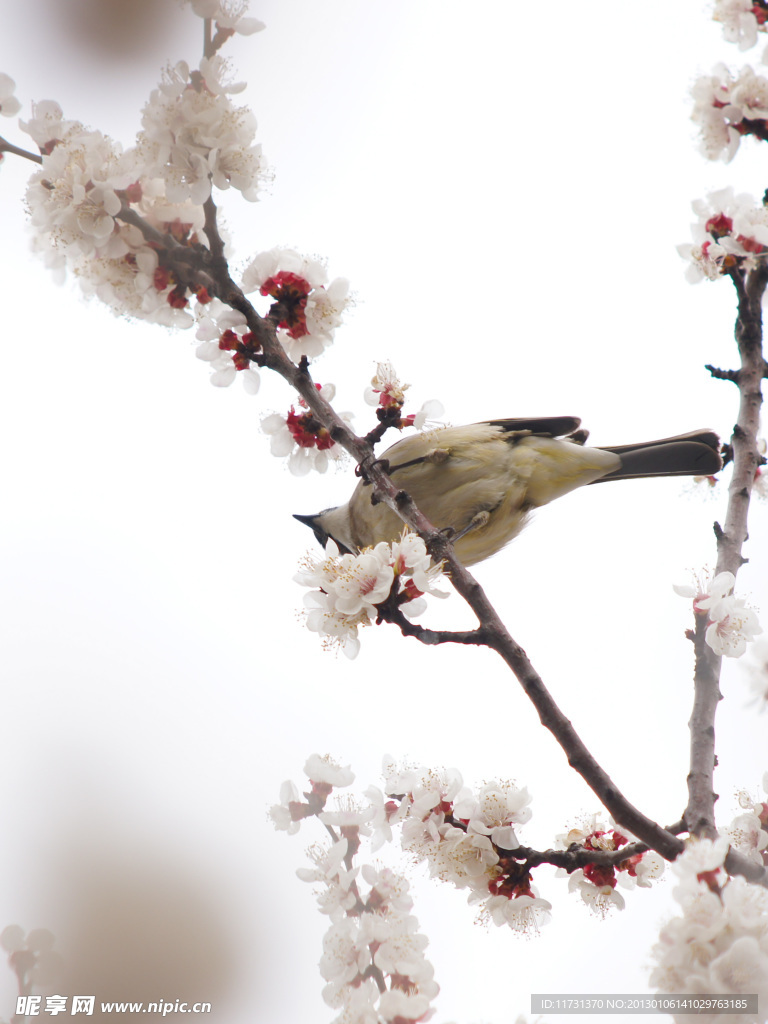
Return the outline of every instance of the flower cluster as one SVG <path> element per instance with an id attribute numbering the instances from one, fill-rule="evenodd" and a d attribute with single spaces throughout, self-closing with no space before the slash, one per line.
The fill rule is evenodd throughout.
<path id="1" fill-rule="evenodd" d="M 327 542 L 325 557 L 320 559 L 308 554 L 301 571 L 294 577 L 295 581 L 311 589 L 303 601 L 307 609 L 306 628 L 320 634 L 328 643 L 339 645 L 349 658 L 355 658 L 359 651 L 358 628 L 372 624 L 378 619 L 378 606 L 393 596 L 405 616 L 415 617 L 427 608 L 422 596 L 427 593 L 438 598 L 447 597 L 448 593 L 435 588 L 442 578 L 441 565 L 433 565 L 424 542 L 416 535 L 405 530 L 400 540 L 391 544 L 383 542 L 358 554 L 341 554 L 332 539 Z"/>
<path id="2" fill-rule="evenodd" d="M 765 32 L 768 19 L 768 4 L 763 0 L 715 0 L 713 19 L 723 24 L 723 35 L 726 41 L 736 43 L 743 52 L 757 44 L 758 32 Z"/>
<path id="3" fill-rule="evenodd" d="M 294 250 L 275 248 L 254 258 L 243 273 L 242 286 L 246 294 L 256 291 L 273 299 L 268 316 L 276 323 L 278 337 L 290 358 L 298 363 L 302 357 L 316 358 L 332 343 L 335 330 L 340 324 L 344 312 L 350 303 L 349 282 L 341 277 L 329 282 L 326 268 L 320 261 L 302 256 Z"/>
<path id="4" fill-rule="evenodd" d="M 432 1016 L 430 1005 L 439 992 L 432 965 L 423 955 L 429 940 L 419 931 L 407 880 L 386 868 L 353 864 L 363 838 L 371 833 L 372 806 L 357 807 L 352 800 L 344 800 L 338 810 L 326 810 L 326 803 L 334 788 L 349 786 L 354 778 L 350 770 L 314 754 L 303 768 L 311 783 L 302 801 L 293 782 L 286 782 L 281 789 L 281 802 L 269 812 L 277 828 L 293 832 L 302 820 L 315 815 L 332 835 L 330 847 L 312 846 L 309 852 L 315 867 L 298 871 L 299 878 L 315 885 L 319 909 L 331 920 L 324 939 L 320 970 L 326 984 L 322 994 L 327 1004 L 342 1011 L 334 1024 L 356 1021 L 380 1021 L 384 1024 L 415 1024 Z"/>
<path id="5" fill-rule="evenodd" d="M 752 799 L 748 793 L 743 792 L 738 795 L 741 811 L 721 833 L 740 854 L 761 867 L 768 866 L 768 805 L 765 801 Z M 768 772 L 763 776 L 763 790 L 768 794 Z"/>
<path id="6" fill-rule="evenodd" d="M 263 23 L 254 18 L 246 18 L 247 3 L 242 0 L 187 0 L 195 14 L 202 18 L 212 19 L 215 23 L 220 32 L 236 33 L 243 35 L 250 35 L 265 28 Z"/>
<path id="7" fill-rule="evenodd" d="M 626 902 L 616 886 L 629 890 L 637 886 L 646 888 L 663 873 L 664 865 L 662 858 L 653 851 L 633 854 L 614 864 L 589 864 L 571 873 L 569 877 L 569 891 L 578 892 L 582 899 L 591 909 L 604 916 L 612 906 L 623 910 Z M 576 846 L 588 850 L 611 852 L 619 850 L 635 839 L 625 830 L 620 831 L 610 826 L 602 827 L 594 817 L 583 829 L 576 828 L 557 837 L 558 845 L 564 849 L 572 849 Z"/>
<path id="8" fill-rule="evenodd" d="M 725 65 L 720 64 L 714 70 L 712 75 L 699 78 L 693 87 L 694 107 L 692 118 L 700 127 L 702 152 L 710 160 L 721 158 L 728 163 L 735 154 L 742 136 L 750 135 L 763 140 L 768 139 L 768 79 L 755 73 L 750 66 L 744 67 L 735 79 Z"/>
<path id="9" fill-rule="evenodd" d="M 227 387 L 234 381 L 239 370 L 246 392 L 255 396 L 259 389 L 260 379 L 250 360 L 258 353 L 260 346 L 249 329 L 244 314 L 227 306 L 215 298 L 205 309 L 205 313 L 200 319 L 196 337 L 202 342 L 195 351 L 198 358 L 209 363 L 213 371 L 210 380 L 215 387 Z"/>
<path id="10" fill-rule="evenodd" d="M 404 768 L 385 762 L 385 785 L 383 793 L 374 786 L 365 791 L 377 811 L 371 823 L 375 831 L 381 830 L 386 840 L 391 839 L 391 826 L 396 823 L 402 826 L 402 848 L 428 864 L 430 874 L 469 892 L 468 903 L 479 907 L 480 919 L 524 933 L 536 931 L 549 919 L 550 904 L 539 896 L 532 883 L 530 870 L 512 853 L 520 846 L 514 828 L 530 820 L 530 794 L 509 781 L 487 782 L 476 794 L 464 787 L 459 772 Z"/>
<path id="11" fill-rule="evenodd" d="M 71 270 L 87 295 L 95 295 L 115 312 L 173 327 L 190 327 L 195 321 L 188 308 L 193 299 L 203 308 L 212 298 L 191 267 L 198 247 L 206 244 L 204 204 L 214 184 L 218 189 L 237 188 L 247 199 L 255 199 L 264 172 L 259 147 L 252 144 L 256 124 L 249 110 L 232 106 L 228 93 L 238 88 L 223 85 L 224 64 L 219 56 L 203 60 L 196 71 L 182 63 L 171 69 L 144 109 L 142 131 L 134 148 L 127 150 L 98 131 L 90 131 L 78 122 L 65 119 L 59 105 L 49 100 L 33 105 L 31 119 L 19 125 L 35 140 L 42 155 L 41 168 L 31 176 L 26 195 L 36 250 L 53 266 Z"/>
<path id="12" fill-rule="evenodd" d="M 683 912 L 662 927 L 659 943 L 652 950 L 656 965 L 651 976 L 651 985 L 661 992 L 700 994 L 757 994 L 760 1006 L 765 1006 L 768 999 L 768 891 L 739 877 L 728 878 L 723 865 L 728 849 L 727 839 L 691 840 L 686 849 L 672 866 L 680 881 L 673 894 Z M 738 1020 L 749 1023 L 764 1019 L 763 1014 L 738 1013 Z M 704 1018 L 711 1022 L 731 1019 L 713 1014 Z M 683 1015 L 672 1015 L 680 1023 L 688 1019 Z"/>
<path id="13" fill-rule="evenodd" d="M 690 263 L 686 273 L 687 279 L 693 284 L 705 278 L 714 280 L 736 267 L 746 270 L 754 269 L 758 259 L 768 253 L 768 210 L 763 204 L 757 205 L 752 197 L 745 194 L 735 195 L 730 187 L 709 194 L 706 201 L 698 200 L 691 205 L 699 220 L 691 226 L 695 242 L 677 246 L 679 254 Z"/>
<path id="14" fill-rule="evenodd" d="M 163 82 L 152 94 L 144 110 L 142 119 L 143 129 L 137 140 L 137 154 L 146 177 L 162 179 L 166 198 L 171 203 L 191 202 L 201 206 L 210 195 L 212 184 L 222 190 L 234 187 L 248 200 L 256 200 L 265 171 L 260 146 L 253 143 L 256 127 L 255 115 L 246 107 L 234 107 L 228 95 L 242 91 L 246 83 L 226 84 L 224 80 L 227 64 L 220 56 L 202 59 L 199 68 L 193 70 L 183 61 L 166 70 Z"/>
<path id="15" fill-rule="evenodd" d="M 729 572 L 721 572 L 710 581 L 708 587 L 703 581 L 696 587 L 675 585 L 673 589 L 680 596 L 693 599 L 694 612 L 698 615 L 708 615 L 708 624 L 705 636 L 706 642 L 717 655 L 736 658 L 744 654 L 746 647 L 762 630 L 754 610 L 746 606 L 745 600 L 734 596 L 735 576 Z"/>
<path id="16" fill-rule="evenodd" d="M 264 417 L 261 422 L 261 428 L 270 438 L 270 452 L 277 457 L 287 457 L 289 471 L 296 476 L 302 476 L 313 470 L 323 474 L 331 462 L 338 462 L 346 456 L 344 450 L 332 440 L 329 432 L 314 416 L 303 399 L 298 398 L 299 412 L 292 405 L 287 415 L 275 413 Z M 331 402 L 335 395 L 335 386 L 331 384 L 321 385 L 316 383 L 315 387 L 327 402 Z M 347 423 L 351 422 L 352 413 L 339 413 L 340 417 Z"/>
<path id="17" fill-rule="evenodd" d="M 371 381 L 371 385 L 364 390 L 364 401 L 371 406 L 376 406 L 390 416 L 395 412 L 394 425 L 400 427 L 411 426 L 419 430 L 440 420 L 444 413 L 443 405 L 438 400 L 430 400 L 424 403 L 418 412 L 404 417 L 398 415 L 405 402 L 405 392 L 411 386 L 400 381 L 390 361 L 377 363 L 377 371 Z"/>

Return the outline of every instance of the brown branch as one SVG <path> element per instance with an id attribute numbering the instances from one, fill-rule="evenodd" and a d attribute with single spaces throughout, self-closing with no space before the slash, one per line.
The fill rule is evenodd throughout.
<path id="1" fill-rule="evenodd" d="M 735 335 L 741 364 L 738 370 L 714 372 L 712 367 L 707 367 L 714 376 L 733 381 L 739 387 L 739 410 L 729 447 L 733 465 L 726 516 L 723 527 L 716 524 L 717 559 L 716 574 L 727 571 L 736 576 L 745 559 L 741 551 L 748 535 L 748 514 L 751 492 L 760 459 L 757 447 L 757 438 L 762 400 L 761 385 L 765 364 L 762 352 L 762 298 L 768 283 L 768 268 L 763 260 L 747 274 L 737 267 L 730 271 L 738 302 Z M 689 801 L 683 818 L 692 835 L 714 838 L 717 834 L 714 808 L 718 797 L 714 790 L 716 708 L 721 698 L 719 683 L 722 659 L 705 643 L 706 616 L 696 615 L 694 698 L 689 726 L 691 739 L 691 756 L 688 780 Z"/>
<path id="2" fill-rule="evenodd" d="M 115 216 L 124 222 L 137 227 L 141 232 L 147 241 L 168 250 L 182 247 L 171 235 L 159 231 L 151 225 L 127 204 L 123 202 L 121 208 Z"/>
<path id="3" fill-rule="evenodd" d="M 36 154 L 16 146 L 11 143 L 4 138 L 0 136 L 0 154 L 6 152 L 23 158 L 42 165 L 43 158 L 40 154 Z"/>
<path id="4" fill-rule="evenodd" d="M 716 379 L 727 380 L 732 382 L 738 384 L 739 380 L 739 371 L 735 370 L 725 370 L 717 368 L 710 364 L 705 364 L 705 369 L 709 371 L 712 377 Z"/>
<path id="5" fill-rule="evenodd" d="M 210 58 L 215 52 L 212 39 L 212 18 L 204 18 L 203 23 L 203 54 L 205 58 Z"/>
<path id="6" fill-rule="evenodd" d="M 214 281 L 214 292 L 220 300 L 243 313 L 250 330 L 263 350 L 263 365 L 275 371 L 294 388 L 333 437 L 357 462 L 361 475 L 371 483 L 374 494 L 397 514 L 403 522 L 421 537 L 435 560 L 444 562 L 455 588 L 474 612 L 485 636 L 484 644 L 496 651 L 513 672 L 536 709 L 543 725 L 551 732 L 565 752 L 569 764 L 593 790 L 619 826 L 628 829 L 642 842 L 669 860 L 675 859 L 684 848 L 682 840 L 645 816 L 627 800 L 589 751 L 565 715 L 561 712 L 522 648 L 511 637 L 479 584 L 457 559 L 450 541 L 431 524 L 410 498 L 394 484 L 369 443 L 357 436 L 322 397 L 314 385 L 305 360 L 298 366 L 290 359 L 277 338 L 275 323 L 258 315 L 242 291 L 230 277 L 217 227 L 215 206 L 210 199 L 206 204 L 206 231 L 213 256 L 207 269 Z M 741 874 L 754 873 L 754 865 L 733 853 L 729 861 Z"/>
<path id="7" fill-rule="evenodd" d="M 457 631 L 433 630 L 419 625 L 410 621 L 398 607 L 397 596 L 392 593 L 387 600 L 376 606 L 378 613 L 376 624 L 386 622 L 396 625 L 404 636 L 413 637 L 426 645 L 437 645 L 445 643 L 455 643 L 469 645 L 486 645 L 486 636 L 482 627 L 467 631 Z M 393 589 L 397 585 L 396 580 Z"/>
<path id="8" fill-rule="evenodd" d="M 721 660 L 704 640 L 708 622 L 706 614 L 697 614 L 695 619 L 694 648 L 695 652 L 694 697 L 689 725 L 690 737 L 690 768 L 687 781 L 689 797 L 684 816 L 687 831 L 692 835 L 713 839 L 718 836 L 714 821 L 714 805 L 718 797 L 713 788 L 713 775 L 716 762 L 715 749 L 715 717 L 717 705 L 722 698 L 719 687 Z"/>
<path id="9" fill-rule="evenodd" d="M 562 868 L 570 874 L 577 869 L 590 865 L 597 865 L 603 867 L 613 867 L 629 859 L 635 855 L 647 852 L 650 848 L 644 843 L 632 843 L 613 851 L 588 849 L 575 843 L 565 851 L 552 849 L 540 851 L 521 846 L 513 850 L 503 850 L 503 856 L 524 861 L 527 867 L 531 868 L 546 864 Z"/>

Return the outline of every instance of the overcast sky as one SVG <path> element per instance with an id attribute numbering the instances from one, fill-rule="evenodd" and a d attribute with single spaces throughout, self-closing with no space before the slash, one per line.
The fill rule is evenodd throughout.
<path id="1" fill-rule="evenodd" d="M 302 590 L 291 580 L 312 536 L 290 517 L 344 501 L 353 487 L 352 468 L 296 481 L 270 453 L 258 420 L 294 400 L 281 381 L 265 381 L 258 396 L 210 387 L 192 335 L 123 321 L 54 283 L 28 252 L 22 197 L 28 168 L 7 157 L 0 172 L 3 286 L 1 621 L 4 689 L 0 922 L 50 928 L 94 960 L 115 935 L 125 936 L 126 998 L 183 998 L 193 980 L 213 1002 L 215 1022 L 331 1020 L 316 967 L 325 924 L 295 872 L 320 828 L 291 837 L 275 833 L 265 816 L 285 777 L 299 782 L 306 755 L 324 751 L 353 766 L 361 789 L 379 782 L 382 754 L 459 768 L 468 784 L 509 777 L 532 790 L 534 816 L 522 839 L 539 848 L 598 808 L 497 658 L 481 650 L 421 647 L 389 627 L 367 630 L 356 662 L 324 652 L 300 622 Z M 330 273 L 350 278 L 357 302 L 333 348 L 313 368 L 364 434 L 374 422 L 361 397 L 378 360 L 389 358 L 412 388 L 413 408 L 438 397 L 453 424 L 503 416 L 578 414 L 596 444 L 632 443 L 708 425 L 728 436 L 736 415 L 736 389 L 711 380 L 702 364 L 733 365 L 733 296 L 727 282 L 689 286 L 675 245 L 689 240 L 690 201 L 728 183 L 760 195 L 766 182 L 749 140 L 732 166 L 708 164 L 696 153 L 687 89 L 716 60 L 740 61 L 698 0 L 651 0 L 643 5 L 439 1 L 267 0 L 252 10 L 268 30 L 229 47 L 237 77 L 245 79 L 275 182 L 257 205 L 227 193 L 221 202 L 240 262 L 276 244 L 327 257 Z M 628 797 L 661 823 L 677 821 L 685 805 L 691 673 L 689 605 L 670 589 L 716 558 L 711 523 L 724 515 L 723 493 L 705 498 L 668 479 L 587 488 L 540 512 L 520 539 L 475 572 L 569 718 Z M 531 940 L 477 926 L 464 897 L 415 873 L 419 917 L 442 990 L 435 1021 L 511 1024 L 536 992 L 644 992 L 651 943 L 671 908 L 671 877 L 654 891 L 628 894 L 626 910 L 599 921 L 548 872 L 534 881 L 555 907 L 553 923 Z M 55 97 L 71 116 L 130 144 L 163 62 L 198 58 L 200 22 L 174 6 L 147 38 L 104 40 L 88 4 L 29 1 L 4 11 L 0 69 L 15 78 L 21 103 Z M 748 688 L 740 665 L 727 665 L 719 720 L 721 820 L 730 821 L 738 786 L 758 796 L 767 719 L 745 710 Z M 739 592 L 766 608 L 766 506 L 755 503 Z M 455 595 L 424 621 L 462 628 L 474 624 Z M 1 130 L 16 143 L 26 139 L 5 119 Z M 0 977 L 6 1016 L 14 986 Z"/>

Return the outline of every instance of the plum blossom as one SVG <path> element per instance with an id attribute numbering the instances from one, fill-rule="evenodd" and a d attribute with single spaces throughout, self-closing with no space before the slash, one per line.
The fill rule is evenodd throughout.
<path id="1" fill-rule="evenodd" d="M 303 399 L 298 398 L 299 410 L 292 406 L 287 414 L 269 414 L 261 420 L 262 431 L 270 437 L 270 450 L 275 457 L 287 457 L 288 468 L 293 475 L 302 476 L 313 470 L 324 474 L 331 463 L 338 463 L 346 457 L 346 451 L 332 440 L 330 433 L 314 416 Z M 316 384 L 319 394 L 330 403 L 335 395 L 335 386 L 331 383 L 323 385 Z M 353 413 L 341 412 L 340 418 L 350 424 Z"/>
<path id="2" fill-rule="evenodd" d="M 277 336 L 290 358 L 298 363 L 302 357 L 316 358 L 332 343 L 336 327 L 340 325 L 344 311 L 350 305 L 349 283 L 346 279 L 336 278 L 328 284 L 328 276 L 324 265 L 318 260 L 302 256 L 293 249 L 275 248 L 255 256 L 242 275 L 242 289 L 247 294 L 256 290 L 274 300 L 268 315 L 277 323 Z"/>
<path id="3" fill-rule="evenodd" d="M 193 296 L 202 304 L 210 300 L 202 288 L 193 293 L 192 287 L 179 281 L 174 270 L 164 263 L 164 250 L 148 242 L 139 224 L 130 222 L 135 214 L 150 228 L 171 240 L 171 248 L 205 241 L 203 209 L 197 205 L 168 203 L 161 180 L 141 178 L 135 151 L 125 151 L 99 132 L 86 131 L 80 123 L 61 120 L 59 107 L 49 103 L 28 127 L 43 150 L 42 168 L 31 176 L 26 195 L 33 232 L 33 247 L 49 266 L 73 273 L 85 295 L 97 297 L 118 315 L 126 315 L 172 327 L 189 328 L 195 321 L 188 308 Z"/>
<path id="4" fill-rule="evenodd" d="M 371 381 L 371 385 L 365 389 L 364 399 L 367 404 L 385 409 L 401 409 L 405 401 L 405 392 L 411 386 L 400 381 L 391 362 L 387 361 L 377 363 L 377 371 Z M 418 412 L 401 418 L 398 427 L 412 426 L 420 431 L 426 426 L 437 425 L 444 413 L 444 409 L 440 401 L 432 399 L 424 403 Z"/>
<path id="5" fill-rule="evenodd" d="M 259 349 L 250 331 L 244 314 L 227 306 L 217 299 L 205 307 L 205 313 L 200 319 L 196 337 L 202 342 L 195 351 L 198 358 L 209 363 L 213 372 L 209 381 L 216 387 L 227 387 L 234 381 L 240 370 L 240 378 L 248 394 L 254 395 L 259 391 L 260 377 L 248 357 Z"/>
<path id="6" fill-rule="evenodd" d="M 695 614 L 707 614 L 709 621 L 705 635 L 706 642 L 716 654 L 727 657 L 741 657 L 747 646 L 762 630 L 754 610 L 746 606 L 745 600 L 734 596 L 735 576 L 729 572 L 721 572 L 708 583 L 700 581 L 697 587 L 676 585 L 672 587 L 679 596 L 692 598 Z"/>
<path id="7" fill-rule="evenodd" d="M 723 598 L 710 612 L 711 621 L 705 635 L 706 642 L 718 655 L 737 658 L 743 655 L 749 642 L 753 641 L 756 635 L 762 632 L 755 611 L 747 607 L 744 599 L 737 599 L 731 595 Z"/>
<path id="8" fill-rule="evenodd" d="M 123 153 L 122 148 L 100 132 L 87 130 L 80 124 L 74 122 L 66 135 L 43 160 L 41 168 L 30 177 L 26 195 L 32 226 L 38 233 L 48 236 L 52 244 L 64 251 L 86 256 L 109 251 L 108 244 L 118 229 L 115 219 L 123 204 L 118 192 L 127 188 L 134 178 L 135 166 L 131 155 Z"/>
<path id="9" fill-rule="evenodd" d="M 245 17 L 248 7 L 248 0 L 187 0 L 195 14 L 202 18 L 212 19 L 221 28 L 228 29 L 241 35 L 250 35 L 265 28 L 265 24 L 254 18 Z"/>
<path id="10" fill-rule="evenodd" d="M 358 628 L 372 624 L 377 618 L 377 606 L 388 599 L 394 587 L 404 614 L 412 616 L 422 613 L 423 603 L 417 600 L 424 592 L 443 598 L 448 594 L 435 588 L 441 574 L 439 569 L 427 568 L 429 557 L 420 538 L 411 541 L 404 538 L 392 545 L 383 542 L 356 555 L 348 554 L 341 555 L 335 543 L 329 539 L 324 559 L 308 554 L 301 570 L 293 579 L 311 590 L 304 598 L 307 628 L 320 634 L 328 644 L 338 644 L 349 658 L 355 658 L 359 650 Z"/>
<path id="11" fill-rule="evenodd" d="M 333 841 L 328 845 L 313 844 L 308 851 L 312 866 L 296 871 L 300 879 L 313 885 L 319 909 L 329 920 L 319 966 L 325 985 L 322 996 L 327 1004 L 342 1011 L 336 1022 L 399 1022 L 425 1020 L 432 1016 L 431 1003 L 439 991 L 432 966 L 425 956 L 428 940 L 419 930 L 407 879 L 388 868 L 355 862 L 361 847 L 361 838 L 371 834 L 367 824 L 375 814 L 371 804 L 359 808 L 349 799 L 338 811 L 324 811 L 325 800 L 335 786 L 347 786 L 354 780 L 350 770 L 314 753 L 303 767 L 311 781 L 312 793 L 304 793 L 305 801 L 300 801 L 295 786 L 286 782 L 281 789 L 281 803 L 270 812 L 276 827 L 295 832 L 301 819 L 315 814 L 330 833 Z"/>
<path id="12" fill-rule="evenodd" d="M 311 754 L 305 763 L 303 770 L 312 783 L 322 783 L 337 788 L 343 788 L 351 785 L 355 777 L 350 767 L 337 764 L 329 755 Z"/>
<path id="13" fill-rule="evenodd" d="M 713 19 L 720 22 L 723 27 L 723 36 L 726 41 L 737 43 L 740 50 L 744 51 L 756 45 L 758 29 L 764 31 L 765 17 L 765 8 L 763 3 L 756 3 L 752 0 L 715 0 Z"/>
<path id="14" fill-rule="evenodd" d="M 166 71 L 163 82 L 151 95 L 142 115 L 143 129 L 137 140 L 137 148 L 146 176 L 161 178 L 164 182 L 168 201 L 201 204 L 211 195 L 211 184 L 222 190 L 234 187 L 249 201 L 256 200 L 265 172 L 260 145 L 253 144 L 256 128 L 255 117 L 248 107 L 234 107 L 227 94 L 241 91 L 244 85 L 228 85 L 223 81 L 227 63 L 219 56 L 202 59 L 199 70 L 191 70 L 184 60 Z"/>
<path id="15" fill-rule="evenodd" d="M 19 127 L 30 136 L 38 146 L 41 153 L 49 154 L 57 144 L 70 134 L 74 128 L 80 127 L 76 121 L 64 119 L 62 108 L 55 101 L 47 100 L 32 103 L 32 117 L 27 121 L 19 119 Z"/>
<path id="16" fill-rule="evenodd" d="M 476 796 L 468 792 L 456 800 L 455 812 L 458 817 L 467 821 L 467 831 L 489 836 L 495 846 L 510 850 L 517 848 L 519 844 L 514 829 L 514 824 L 523 824 L 530 820 L 532 812 L 529 806 L 531 797 L 527 789 L 520 789 L 510 781 L 499 782 L 495 781 L 483 785 Z"/>
<path id="17" fill-rule="evenodd" d="M 712 76 L 699 77 L 692 90 L 695 103 L 692 120 L 700 125 L 702 153 L 710 160 L 721 158 L 729 163 L 738 148 L 741 135 L 751 135 L 764 140 L 768 134 L 768 79 L 755 73 L 751 67 L 747 66 L 741 69 L 736 79 L 725 65 L 719 64 L 713 70 Z"/>
<path id="18" fill-rule="evenodd" d="M 384 767 L 385 779 L 384 796 L 375 791 L 373 829 L 385 827 L 387 840 L 391 837 L 390 821 L 400 823 L 402 848 L 417 859 L 426 861 L 431 875 L 468 892 L 468 903 L 478 909 L 480 920 L 522 932 L 537 931 L 549 918 L 550 904 L 540 897 L 532 885 L 530 873 L 504 852 L 519 846 L 510 829 L 510 822 L 524 822 L 530 817 L 528 792 L 511 783 L 487 782 L 476 795 L 463 786 L 459 772 L 399 766 L 386 757 Z M 497 838 L 509 845 L 503 847 L 495 845 Z"/>
<path id="19" fill-rule="evenodd" d="M 681 914 L 668 922 L 662 929 L 652 955 L 656 964 L 651 976 L 651 985 L 661 992 L 689 994 L 738 994 L 757 993 L 760 1005 L 765 1005 L 768 995 L 768 893 L 762 886 L 749 884 L 743 877 L 728 878 L 722 865 L 728 850 L 728 841 L 722 838 L 715 840 L 691 840 L 672 866 L 680 881 L 673 894 L 681 909 Z M 738 1019 L 754 1023 L 763 1017 L 752 1014 L 739 1014 Z M 685 1019 L 681 1014 L 674 1019 L 681 1022 Z"/>
<path id="20" fill-rule="evenodd" d="M 407 880 L 386 869 L 378 871 L 367 865 L 363 878 L 369 889 L 360 892 L 356 906 L 343 916 L 337 912 L 324 939 L 320 970 L 326 984 L 322 995 L 327 1004 L 343 1011 L 337 1021 L 382 1021 L 386 1022 L 426 1020 L 431 1014 L 430 1005 L 440 989 L 434 981 L 434 969 L 423 955 L 429 940 L 418 931 L 418 922 L 409 912 L 413 905 Z M 372 981 L 373 976 L 381 979 L 382 990 Z"/>
<path id="21" fill-rule="evenodd" d="M 760 813 L 765 820 L 766 813 L 764 803 L 754 809 L 746 810 L 735 817 L 724 831 L 732 846 L 755 864 L 764 866 L 765 860 L 764 852 L 768 846 L 768 832 L 764 828 L 765 821 L 761 819 Z"/>
<path id="22" fill-rule="evenodd" d="M 741 110 L 731 104 L 729 91 L 734 81 L 725 65 L 717 65 L 712 75 L 699 77 L 692 89 L 694 104 L 692 120 L 700 126 L 700 148 L 704 156 L 709 160 L 721 159 L 725 162 L 730 162 L 738 149 L 741 135 L 735 126 L 742 118 Z"/>
<path id="23" fill-rule="evenodd" d="M 663 859 L 652 851 L 631 854 L 628 850 L 626 858 L 606 864 L 596 861 L 569 874 L 569 891 L 578 893 L 586 904 L 593 910 L 604 917 L 611 908 L 625 909 L 624 897 L 616 891 L 617 887 L 632 889 L 636 887 L 647 888 L 663 873 L 664 865 Z M 558 847 L 568 849 L 576 845 L 588 850 L 615 852 L 636 841 L 635 837 L 625 829 L 619 829 L 611 824 L 603 826 L 596 815 L 592 815 L 580 828 L 573 828 L 568 832 L 557 836 Z M 562 869 L 558 869 L 558 876 L 565 873 Z"/>
<path id="24" fill-rule="evenodd" d="M 21 108 L 21 104 L 14 94 L 15 90 L 15 81 L 7 74 L 0 72 L 0 115 L 8 117 L 15 116 Z"/>
<path id="25" fill-rule="evenodd" d="M 577 892 L 585 904 L 593 911 L 602 917 L 606 916 L 612 908 L 623 910 L 626 905 L 624 898 L 617 889 L 615 881 L 598 883 L 587 878 L 583 869 L 576 869 L 569 877 L 568 888 L 569 892 Z"/>
<path id="26" fill-rule="evenodd" d="M 693 244 L 678 245 L 677 250 L 681 257 L 690 263 L 685 276 L 693 284 L 705 277 L 711 280 L 716 279 L 729 269 L 736 266 L 749 270 L 756 266 L 758 258 L 768 253 L 768 209 L 746 194 L 735 195 L 730 187 L 709 194 L 706 200 L 697 200 L 691 205 L 699 220 L 692 225 Z"/>
<path id="27" fill-rule="evenodd" d="M 280 787 L 280 802 L 270 808 L 269 815 L 276 829 L 280 831 L 285 831 L 289 834 L 294 834 L 299 831 L 301 820 L 306 816 L 302 813 L 294 816 L 293 809 L 301 805 L 299 790 L 292 781 L 286 780 Z"/>
<path id="28" fill-rule="evenodd" d="M 405 391 L 409 389 L 411 385 L 402 383 L 399 379 L 391 362 L 386 361 L 377 363 L 377 371 L 371 381 L 371 385 L 364 390 L 364 401 L 371 406 L 380 406 L 385 409 L 394 405 L 401 407 L 405 401 Z"/>

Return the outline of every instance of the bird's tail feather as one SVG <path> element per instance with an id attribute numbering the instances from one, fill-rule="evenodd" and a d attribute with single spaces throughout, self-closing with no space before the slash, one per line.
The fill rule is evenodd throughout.
<path id="1" fill-rule="evenodd" d="M 623 465 L 617 470 L 601 478 L 601 480 L 623 479 L 651 476 L 678 476 L 682 475 L 709 476 L 722 469 L 722 461 L 718 451 L 720 443 L 718 435 L 713 431 L 704 429 L 673 437 L 635 444 L 603 448 L 620 456 Z"/>

